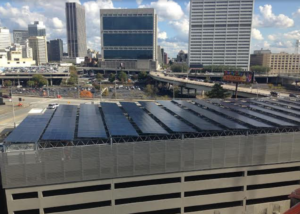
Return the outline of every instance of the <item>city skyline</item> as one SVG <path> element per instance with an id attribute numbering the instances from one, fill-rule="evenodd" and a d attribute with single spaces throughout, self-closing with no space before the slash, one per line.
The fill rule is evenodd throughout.
<path id="1" fill-rule="evenodd" d="M 64 51 L 67 51 L 66 32 L 66 19 L 64 11 L 66 1 L 79 2 L 84 6 L 86 11 L 87 41 L 87 48 L 94 49 L 100 51 L 101 42 L 100 29 L 100 9 L 125 8 L 134 8 L 153 7 L 156 11 L 158 15 L 158 44 L 165 49 L 169 56 L 175 57 L 180 50 L 188 51 L 189 11 L 189 1 L 172 1 L 168 0 L 148 1 L 142 0 L 122 1 L 100 0 L 94 1 L 72 0 L 54 1 L 51 5 L 44 1 L 33 2 L 29 1 L 12 0 L 10 1 L 4 1 L 0 3 L 0 26 L 9 28 L 11 35 L 14 30 L 26 30 L 27 26 L 35 21 L 44 21 L 47 31 L 47 39 L 49 40 L 58 38 L 63 40 L 64 44 Z M 273 52 L 278 52 L 285 51 L 290 53 L 294 52 L 295 39 L 300 39 L 299 20 L 300 22 L 300 3 L 293 0 L 289 0 L 285 4 L 279 1 L 263 0 L 255 0 L 252 34 L 251 51 L 262 48 L 270 49 Z M 284 12 L 280 11 L 284 5 Z M 58 12 L 53 14 L 53 10 Z"/>

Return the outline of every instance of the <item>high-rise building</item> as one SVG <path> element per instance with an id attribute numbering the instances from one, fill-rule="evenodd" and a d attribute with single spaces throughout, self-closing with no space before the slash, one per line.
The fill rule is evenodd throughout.
<path id="1" fill-rule="evenodd" d="M 51 41 L 47 42 L 48 56 L 48 61 L 61 61 L 63 56 L 63 41 L 61 39 L 58 39 L 54 40 L 49 40 Z"/>
<path id="2" fill-rule="evenodd" d="M 162 53 L 161 48 L 160 46 L 157 46 L 157 59 L 160 65 L 163 64 L 163 57 Z"/>
<path id="3" fill-rule="evenodd" d="M 135 61 L 142 61 L 149 64 L 150 61 L 157 63 L 157 16 L 153 8 L 143 8 L 141 9 L 101 9 L 100 12 L 101 41 L 102 53 L 102 58 L 105 60 L 120 60 L 126 61 L 130 60 Z"/>
<path id="4" fill-rule="evenodd" d="M 35 21 L 33 24 L 29 24 L 28 27 L 28 33 L 29 37 L 34 36 L 46 36 L 46 28 L 43 22 L 39 21 Z"/>
<path id="5" fill-rule="evenodd" d="M 11 44 L 11 38 L 9 29 L 0 27 L 0 49 L 4 49 L 10 46 Z"/>
<path id="6" fill-rule="evenodd" d="M 25 45 L 25 43 L 28 38 L 28 31 L 26 30 L 13 30 L 13 35 L 14 43 L 16 43 L 21 45 Z"/>
<path id="7" fill-rule="evenodd" d="M 197 64 L 210 65 L 227 65 L 239 67 L 245 69 L 249 69 L 250 47 L 252 22 L 253 8 L 254 0 L 191 0 L 190 5 L 190 16 L 189 49 L 189 65 Z"/>
<path id="8" fill-rule="evenodd" d="M 25 58 L 33 58 L 32 51 L 32 49 L 29 45 L 29 41 L 28 38 L 25 42 L 25 44 L 21 47 L 23 47 L 22 50 L 22 57 Z"/>
<path id="9" fill-rule="evenodd" d="M 165 51 L 164 54 L 164 64 L 168 64 L 169 63 L 168 59 L 168 55 Z"/>
<path id="10" fill-rule="evenodd" d="M 82 5 L 75 3 L 71 3 L 67 2 L 66 5 L 66 13 L 67 33 L 68 53 L 70 58 L 79 57 L 85 57 L 87 54 L 86 33 L 85 13 L 85 9 Z"/>
<path id="11" fill-rule="evenodd" d="M 182 50 L 177 54 L 177 56 L 176 61 L 179 62 L 187 62 L 188 58 L 188 54 L 186 53 Z"/>
<path id="12" fill-rule="evenodd" d="M 44 36 L 40 36 L 42 37 L 29 37 L 29 46 L 32 48 L 33 58 L 36 62 L 36 65 L 40 65 L 48 62 L 47 45 L 46 37 Z"/>

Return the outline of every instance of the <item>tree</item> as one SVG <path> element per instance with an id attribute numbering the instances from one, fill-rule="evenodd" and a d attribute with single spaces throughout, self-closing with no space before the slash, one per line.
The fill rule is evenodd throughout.
<path id="1" fill-rule="evenodd" d="M 229 97 L 231 95 L 227 90 L 223 89 L 221 85 L 219 84 L 215 84 L 212 89 L 212 90 L 205 93 L 206 96 L 210 98 L 223 98 L 221 99 Z"/>
<path id="2" fill-rule="evenodd" d="M 123 71 L 121 71 L 118 75 L 118 79 L 123 83 L 127 81 L 128 79 L 127 74 Z"/>
<path id="3" fill-rule="evenodd" d="M 10 80 L 5 80 L 4 83 L 4 85 L 9 87 L 12 86 L 12 81 Z"/>
<path id="4" fill-rule="evenodd" d="M 145 92 L 147 95 L 152 97 L 156 95 L 158 91 L 158 90 L 154 85 L 148 84 L 147 86 L 146 84 Z"/>
<path id="5" fill-rule="evenodd" d="M 35 84 L 37 86 L 41 87 L 45 85 L 47 85 L 48 81 L 43 75 L 39 74 L 35 74 L 34 76 L 33 74 L 32 80 Z"/>
<path id="6" fill-rule="evenodd" d="M 188 65 L 184 63 L 179 63 L 181 64 L 177 63 L 177 64 L 174 63 L 171 67 L 172 72 L 187 72 L 188 70 Z"/>
<path id="7" fill-rule="evenodd" d="M 131 77 L 131 78 L 133 81 L 138 80 L 138 75 L 136 74 L 132 76 Z"/>
<path id="8" fill-rule="evenodd" d="M 112 84 L 115 80 L 115 74 L 112 74 L 112 72 L 109 76 L 109 80 Z"/>
<path id="9" fill-rule="evenodd" d="M 251 66 L 250 70 L 256 73 L 268 73 L 271 69 L 272 68 L 258 65 L 253 65 L 255 66 Z"/>
<path id="10" fill-rule="evenodd" d="M 75 66 L 70 66 L 70 77 L 68 83 L 70 85 L 74 85 L 78 83 L 78 76 L 77 71 Z"/>
<path id="11" fill-rule="evenodd" d="M 96 77 L 97 81 L 101 81 L 103 79 L 103 75 L 99 73 L 97 73 Z"/>
<path id="12" fill-rule="evenodd" d="M 138 75 L 138 79 L 141 80 L 146 79 L 148 75 L 146 72 L 147 71 L 141 71 Z"/>
<path id="13" fill-rule="evenodd" d="M 29 80 L 28 82 L 27 80 L 27 86 L 32 87 L 36 84 L 35 83 L 33 80 Z"/>

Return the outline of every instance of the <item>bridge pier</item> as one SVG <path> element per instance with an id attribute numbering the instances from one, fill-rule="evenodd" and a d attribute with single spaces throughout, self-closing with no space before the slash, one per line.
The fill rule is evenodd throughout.
<path id="1" fill-rule="evenodd" d="M 50 79 L 50 86 L 53 86 L 53 81 L 54 80 Z"/>
<path id="2" fill-rule="evenodd" d="M 197 89 L 193 89 L 195 90 L 195 98 L 197 95 Z"/>
<path id="3" fill-rule="evenodd" d="M 18 85 L 20 85 L 20 79 L 18 79 Z"/>
<path id="4" fill-rule="evenodd" d="M 269 78 L 267 76 L 266 81 L 267 85 L 269 82 Z"/>

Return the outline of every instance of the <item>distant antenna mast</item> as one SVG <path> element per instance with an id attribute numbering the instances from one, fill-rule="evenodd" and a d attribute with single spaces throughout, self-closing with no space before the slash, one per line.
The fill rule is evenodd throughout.
<path id="1" fill-rule="evenodd" d="M 296 40 L 295 47 L 295 54 L 299 54 L 299 50 L 300 40 Z"/>

